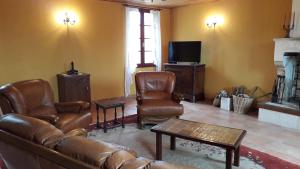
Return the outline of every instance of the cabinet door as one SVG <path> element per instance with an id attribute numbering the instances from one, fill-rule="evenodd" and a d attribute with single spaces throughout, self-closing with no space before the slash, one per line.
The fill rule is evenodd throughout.
<path id="1" fill-rule="evenodd" d="M 72 93 L 72 97 L 71 95 L 70 100 L 74 101 L 78 101 L 78 100 L 90 102 L 90 82 L 89 77 L 80 77 L 82 78 L 74 79 L 74 83 L 71 84 L 73 87 L 72 91 L 69 92 Z"/>
<path id="2" fill-rule="evenodd" d="M 189 67 L 181 66 L 169 66 L 171 67 L 166 66 L 165 70 L 167 71 L 174 72 L 176 76 L 175 92 L 181 94 L 185 94 L 192 95 L 193 93 L 193 69 Z"/>
<path id="3" fill-rule="evenodd" d="M 82 75 L 64 76 L 60 75 L 58 76 L 59 98 L 60 102 L 77 101 L 85 101 L 90 102 L 90 80 L 89 75 Z"/>

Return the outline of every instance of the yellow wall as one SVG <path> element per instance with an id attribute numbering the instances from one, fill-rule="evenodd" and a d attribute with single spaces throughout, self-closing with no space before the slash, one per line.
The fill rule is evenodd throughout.
<path id="1" fill-rule="evenodd" d="M 83 72 L 91 73 L 92 99 L 122 96 L 124 92 L 124 61 L 125 39 L 125 23 L 124 8 L 121 4 L 96 0 L 0 0 L 0 85 L 11 82 L 35 78 L 42 78 L 50 81 L 57 98 L 57 89 L 56 74 L 67 70 L 71 57 L 75 62 L 76 68 Z M 268 91 L 272 88 L 275 72 L 273 61 L 273 53 L 274 47 L 272 39 L 283 36 L 282 25 L 284 13 L 289 11 L 291 7 L 291 0 L 220 0 L 216 2 L 204 3 L 161 11 L 162 49 L 163 62 L 167 62 L 167 48 L 169 40 L 203 40 L 202 62 L 207 65 L 206 74 L 205 91 L 208 97 L 212 97 L 220 89 L 243 84 L 250 88 L 257 85 Z M 68 34 L 65 26 L 56 23 L 54 14 L 65 9 L 73 10 L 79 17 L 79 23 L 71 27 Z M 226 23 L 214 30 L 206 27 L 204 23 L 207 16 L 217 13 L 223 15 Z"/>
<path id="2" fill-rule="evenodd" d="M 271 91 L 275 75 L 275 70 L 273 58 L 274 49 L 273 38 L 278 37 L 283 37 L 284 33 L 282 29 L 282 25 L 285 13 L 289 12 L 291 7 L 291 0 L 221 0 L 214 2 L 203 3 L 196 5 L 188 6 L 176 8 L 172 10 L 172 40 L 199 40 L 203 41 L 202 54 L 202 63 L 206 63 L 205 86 L 206 96 L 210 98 L 214 96 L 216 92 L 223 88 L 230 88 L 234 86 L 244 85 L 249 88 L 253 88 L 254 86 L 258 86 L 262 88 L 266 91 Z M 208 29 L 205 24 L 206 17 L 217 14 L 224 16 L 224 24 L 213 29 Z"/>
<path id="3" fill-rule="evenodd" d="M 0 0 L 0 85 L 11 82 L 28 79 L 39 78 L 49 80 L 54 90 L 57 98 L 57 87 L 56 74 L 67 71 L 71 58 L 75 61 L 75 67 L 81 71 L 86 72 L 91 74 L 91 79 L 92 99 L 115 97 L 124 95 L 124 67 L 125 35 L 125 15 L 124 6 L 118 3 L 107 2 L 98 0 L 37 0 L 33 1 L 29 0 Z M 79 21 L 76 25 L 71 26 L 68 34 L 66 27 L 57 23 L 55 19 L 56 13 L 66 9 L 74 11 L 79 16 Z M 169 17 L 168 10 L 162 14 L 162 19 Z M 165 36 L 163 33 L 164 41 L 168 41 L 169 35 Z M 162 28 L 166 33 L 168 28 Z M 163 20 L 162 27 L 166 25 Z"/>

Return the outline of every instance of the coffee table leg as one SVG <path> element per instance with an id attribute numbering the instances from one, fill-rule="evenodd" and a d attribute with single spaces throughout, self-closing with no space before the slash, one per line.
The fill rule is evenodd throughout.
<path id="1" fill-rule="evenodd" d="M 172 136 L 170 138 L 170 148 L 171 150 L 175 150 L 176 148 L 176 137 Z"/>
<path id="2" fill-rule="evenodd" d="M 233 153 L 232 155 L 232 149 L 228 149 L 230 148 L 226 149 L 226 169 L 232 169 L 232 157 Z"/>
<path id="3" fill-rule="evenodd" d="M 106 109 L 103 109 L 104 115 L 104 125 L 103 123 L 104 133 L 108 132 L 107 131 L 107 127 L 106 114 Z"/>
<path id="4" fill-rule="evenodd" d="M 156 160 L 162 160 L 162 134 L 160 133 L 156 133 Z"/>
<path id="5" fill-rule="evenodd" d="M 237 166 L 237 168 L 240 164 L 240 146 L 235 150 L 234 155 L 234 166 Z"/>
<path id="6" fill-rule="evenodd" d="M 122 128 L 125 128 L 124 123 L 124 104 L 122 107 Z"/>

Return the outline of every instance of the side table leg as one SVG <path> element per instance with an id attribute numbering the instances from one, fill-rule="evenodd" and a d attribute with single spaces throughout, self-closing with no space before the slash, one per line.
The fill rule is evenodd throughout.
<path id="1" fill-rule="evenodd" d="M 156 160 L 162 160 L 162 134 L 160 133 L 156 133 Z"/>
<path id="2" fill-rule="evenodd" d="M 99 106 L 96 105 L 97 113 L 97 115 L 96 128 L 100 129 L 98 128 L 100 128 L 99 119 Z"/>
<path id="3" fill-rule="evenodd" d="M 125 128 L 124 121 L 124 104 L 122 107 L 122 128 Z"/>
<path id="4" fill-rule="evenodd" d="M 237 166 L 237 168 L 240 164 L 240 146 L 235 150 L 234 155 L 234 166 Z"/>
<path id="5" fill-rule="evenodd" d="M 176 137 L 172 136 L 170 138 L 170 148 L 171 150 L 175 150 L 176 148 Z"/>
<path id="6" fill-rule="evenodd" d="M 228 148 L 226 150 L 226 169 L 232 169 L 232 157 L 233 153 L 232 155 L 232 149 Z"/>
<path id="7" fill-rule="evenodd" d="M 104 125 L 103 123 L 104 133 L 108 132 L 107 131 L 107 127 L 106 114 L 106 109 L 103 109 L 104 115 Z"/>
<path id="8" fill-rule="evenodd" d="M 117 111 L 115 106 L 115 115 L 114 122 L 116 125 L 117 121 Z"/>

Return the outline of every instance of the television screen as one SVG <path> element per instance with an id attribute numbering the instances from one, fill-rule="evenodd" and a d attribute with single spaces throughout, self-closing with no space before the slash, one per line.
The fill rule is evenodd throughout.
<path id="1" fill-rule="evenodd" d="M 186 62 L 200 63 L 201 51 L 201 41 L 177 41 L 175 42 L 169 42 L 169 63 Z"/>

